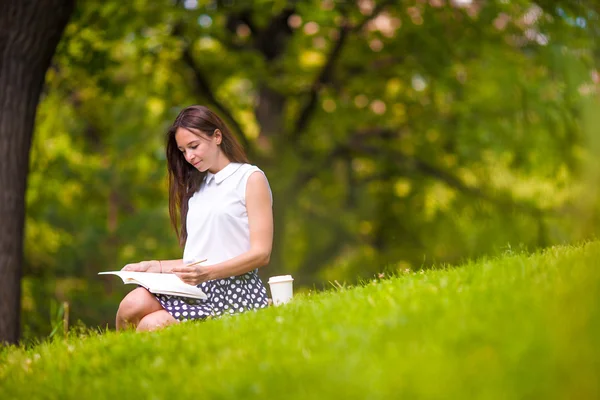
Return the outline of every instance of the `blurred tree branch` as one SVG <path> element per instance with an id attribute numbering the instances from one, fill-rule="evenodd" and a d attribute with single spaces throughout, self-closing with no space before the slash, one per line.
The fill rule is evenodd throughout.
<path id="1" fill-rule="evenodd" d="M 287 40 L 293 33 L 288 23 L 289 17 L 294 14 L 296 1 L 290 1 L 284 9 L 278 14 L 272 18 L 264 29 L 259 29 L 253 21 L 251 8 L 247 8 L 227 15 L 226 27 L 229 32 L 235 35 L 240 26 L 247 26 L 250 32 L 254 49 L 258 50 L 265 58 L 266 60 L 271 61 L 283 54 L 285 50 L 285 44 Z M 245 46 L 235 44 L 229 40 L 229 47 L 236 49 L 250 49 Z"/>
<path id="2" fill-rule="evenodd" d="M 293 187 L 297 190 L 303 187 L 323 169 L 331 166 L 334 160 L 342 158 L 361 156 L 384 158 L 400 166 L 402 170 L 407 171 L 414 170 L 421 174 L 443 182 L 449 186 L 463 193 L 486 201 L 504 209 L 514 209 L 536 217 L 565 212 L 564 210 L 543 210 L 529 203 L 516 201 L 508 194 L 492 195 L 482 188 L 467 185 L 462 180 L 451 173 L 426 162 L 415 157 L 410 157 L 391 151 L 384 151 L 383 147 L 366 143 L 365 140 L 383 140 L 387 141 L 398 136 L 398 132 L 390 129 L 378 128 L 372 128 L 364 130 L 356 131 L 345 144 L 341 144 L 328 153 L 319 163 L 315 163 L 314 167 L 299 174 Z M 378 175 L 368 180 L 378 179 Z"/>
<path id="3" fill-rule="evenodd" d="M 295 123 L 291 136 L 292 141 L 296 142 L 298 138 L 307 126 L 315 110 L 319 96 L 319 92 L 323 86 L 331 81 L 331 76 L 336 63 L 347 40 L 349 34 L 358 32 L 370 21 L 377 17 L 383 10 L 387 6 L 393 3 L 393 0 L 386 0 L 377 4 L 372 13 L 357 24 L 353 26 L 349 22 L 347 14 L 346 5 L 344 4 L 339 8 L 342 15 L 342 21 L 337 35 L 337 39 L 333 45 L 323 68 L 314 81 L 310 88 L 307 101 L 299 114 L 298 118 Z"/>
<path id="4" fill-rule="evenodd" d="M 451 173 L 426 162 L 415 157 L 408 157 L 399 153 L 383 152 L 381 146 L 375 146 L 362 143 L 358 140 L 355 140 L 346 147 L 346 151 L 354 155 L 365 155 L 373 157 L 382 156 L 402 167 L 400 168 L 405 171 L 415 170 L 421 174 L 443 182 L 449 186 L 463 193 L 486 201 L 504 209 L 514 209 L 531 215 L 536 217 L 540 217 L 546 214 L 551 214 L 552 210 L 543 210 L 525 202 L 514 201 L 509 193 L 498 193 L 498 195 L 489 194 L 484 188 L 466 185 L 462 180 Z M 393 132 L 383 129 L 378 132 L 371 130 L 371 134 L 367 137 L 373 137 L 373 133 L 378 133 L 380 138 L 385 138 L 390 136 Z M 354 138 L 365 137 L 364 135 L 355 135 Z"/>
<path id="5" fill-rule="evenodd" d="M 276 15 L 271 18 L 262 30 L 254 22 L 251 8 L 246 8 L 236 12 L 232 12 L 227 15 L 226 28 L 233 35 L 237 35 L 239 29 L 243 28 L 247 29 L 251 39 L 251 45 L 238 45 L 232 40 L 225 41 L 226 46 L 232 49 L 256 51 L 268 62 L 272 62 L 285 53 L 287 41 L 294 34 L 288 23 L 288 19 L 295 13 L 295 1 L 289 3 Z M 272 136 L 282 131 L 283 125 L 283 116 L 285 107 L 286 97 L 277 90 L 267 85 L 267 80 L 259 80 L 256 84 L 258 96 L 254 109 L 254 113 L 263 135 Z"/>

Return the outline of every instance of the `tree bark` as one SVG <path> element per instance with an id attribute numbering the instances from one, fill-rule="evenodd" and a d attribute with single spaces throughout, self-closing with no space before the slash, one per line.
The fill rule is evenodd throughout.
<path id="1" fill-rule="evenodd" d="M 45 75 L 65 27 L 74 9 L 74 0 L 0 0 L 0 343 L 17 343 L 20 335 L 20 283 L 22 271 L 25 206 L 25 195 L 29 161 L 29 153 L 37 106 L 43 86 Z"/>

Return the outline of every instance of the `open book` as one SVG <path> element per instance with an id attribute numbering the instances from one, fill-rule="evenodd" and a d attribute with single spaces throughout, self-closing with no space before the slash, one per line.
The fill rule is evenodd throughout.
<path id="1" fill-rule="evenodd" d="M 111 274 L 119 276 L 125 284 L 136 284 L 144 287 L 152 293 L 171 295 L 183 297 L 187 297 L 199 299 L 207 299 L 207 295 L 198 287 L 183 282 L 177 275 L 169 273 L 156 273 L 128 271 L 108 271 L 106 272 L 100 272 L 98 275 Z"/>

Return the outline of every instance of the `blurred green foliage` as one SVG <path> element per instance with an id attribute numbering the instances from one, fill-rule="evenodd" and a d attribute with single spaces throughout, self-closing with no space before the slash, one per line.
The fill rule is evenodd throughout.
<path id="1" fill-rule="evenodd" d="M 72 319 L 90 325 L 111 325 L 120 298 L 129 290 L 119 282 L 96 277 L 97 272 L 140 260 L 180 258 L 180 250 L 168 221 L 164 132 L 181 108 L 191 104 L 207 104 L 227 121 L 247 148 L 251 160 L 267 172 L 274 194 L 275 244 L 271 264 L 261 274 L 293 273 L 299 286 L 311 287 L 332 280 L 352 282 L 385 269 L 406 270 L 496 253 L 511 245 L 531 249 L 595 236 L 599 225 L 596 161 L 599 38 L 598 5 L 582 1 L 406 1 L 328 1 L 138 0 L 134 2 L 80 2 L 47 75 L 45 92 L 38 110 L 28 186 L 23 307 L 23 336 L 49 335 L 53 321 L 51 301 L 69 301 Z"/>

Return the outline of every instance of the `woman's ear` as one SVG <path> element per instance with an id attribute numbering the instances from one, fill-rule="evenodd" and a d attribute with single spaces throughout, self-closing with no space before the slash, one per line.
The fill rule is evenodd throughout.
<path id="1" fill-rule="evenodd" d="M 222 134 L 220 130 L 218 129 L 217 128 L 214 132 L 214 136 L 217 145 L 220 145 L 222 141 Z"/>

